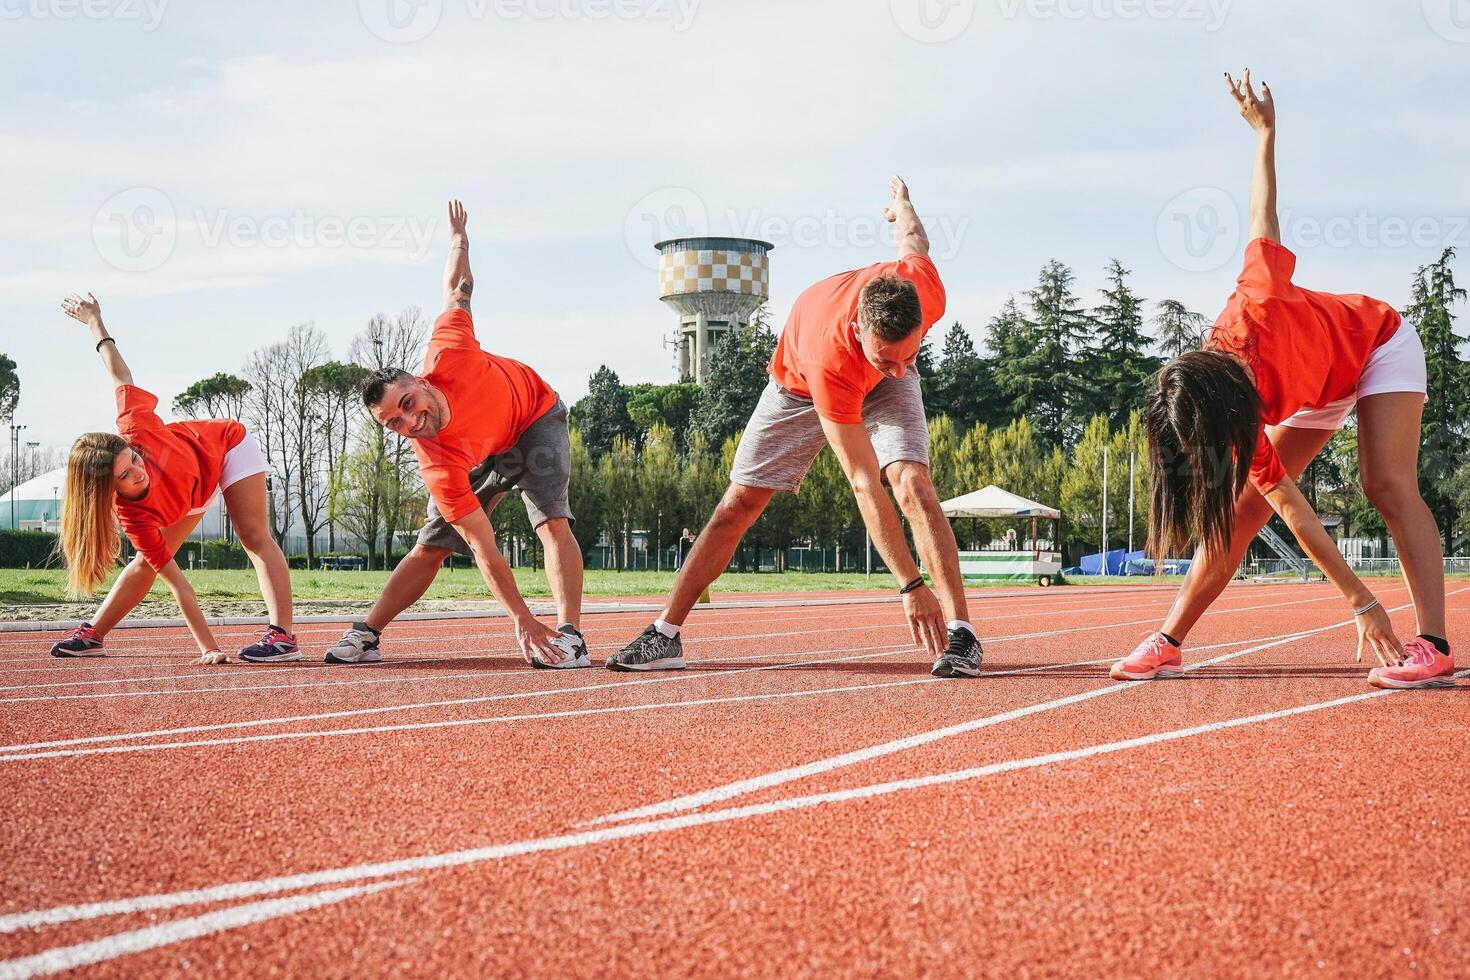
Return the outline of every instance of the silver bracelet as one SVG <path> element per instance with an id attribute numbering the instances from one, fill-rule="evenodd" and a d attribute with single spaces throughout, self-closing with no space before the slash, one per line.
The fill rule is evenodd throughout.
<path id="1" fill-rule="evenodd" d="M 1370 602 L 1361 607 L 1354 610 L 1355 618 L 1363 615 L 1370 611 L 1379 605 L 1379 601 L 1375 596 Z"/>

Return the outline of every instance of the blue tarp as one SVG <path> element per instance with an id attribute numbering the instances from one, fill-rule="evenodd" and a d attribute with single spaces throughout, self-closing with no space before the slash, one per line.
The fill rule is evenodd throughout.
<path id="1" fill-rule="evenodd" d="M 1127 552 L 1122 548 L 1106 552 L 1106 564 L 1102 553 L 1083 556 L 1079 567 L 1065 570 L 1064 574 L 1097 575 L 1154 575 L 1155 564 L 1143 551 Z M 1163 573 L 1173 575 L 1187 573 L 1190 563 L 1189 559 L 1168 559 L 1163 562 Z"/>

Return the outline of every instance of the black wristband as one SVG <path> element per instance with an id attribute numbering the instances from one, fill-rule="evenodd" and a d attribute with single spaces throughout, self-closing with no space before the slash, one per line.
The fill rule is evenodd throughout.
<path id="1" fill-rule="evenodd" d="M 98 341 L 95 347 L 95 350 L 100 353 L 101 346 L 105 343 L 112 342 L 116 347 L 116 343 L 115 339 L 109 336 L 110 337 L 105 337 Z"/>
<path id="2" fill-rule="evenodd" d="M 906 595 L 924 586 L 925 582 L 922 574 L 899 590 L 899 595 Z"/>

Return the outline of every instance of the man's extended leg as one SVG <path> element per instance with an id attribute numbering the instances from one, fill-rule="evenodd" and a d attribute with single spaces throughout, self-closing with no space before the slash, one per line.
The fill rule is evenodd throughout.
<path id="1" fill-rule="evenodd" d="M 681 626 L 702 594 L 726 569 L 741 539 L 764 510 L 775 490 L 731 484 L 687 558 L 677 577 L 674 589 L 660 617 L 666 623 Z"/>
<path id="2" fill-rule="evenodd" d="M 419 543 L 414 546 L 393 571 L 383 592 L 363 621 L 356 622 L 325 655 L 326 662 L 337 664 L 356 664 L 377 662 L 382 659 L 378 647 L 379 635 L 386 626 L 427 592 L 444 560 L 451 554 L 450 550 Z"/>
<path id="3" fill-rule="evenodd" d="M 732 483 L 708 523 L 700 534 L 677 577 L 675 587 L 658 621 L 625 648 L 607 660 L 608 669 L 620 671 L 639 671 L 684 668 L 682 645 L 677 633 L 700 595 L 725 570 L 741 538 L 762 512 L 775 491 Z"/>

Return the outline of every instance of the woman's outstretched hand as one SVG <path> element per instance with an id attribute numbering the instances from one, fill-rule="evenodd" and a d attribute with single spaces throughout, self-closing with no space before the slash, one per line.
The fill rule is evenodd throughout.
<path id="1" fill-rule="evenodd" d="M 1257 133 L 1273 132 L 1276 124 L 1276 116 L 1273 97 L 1269 87 L 1263 81 L 1260 86 L 1262 94 L 1258 97 L 1252 84 L 1250 69 L 1246 69 L 1238 82 L 1227 72 L 1224 77 L 1242 116 Z"/>
<path id="2" fill-rule="evenodd" d="M 66 314 L 83 323 L 88 325 L 101 320 L 100 304 L 93 295 L 89 292 L 84 300 L 79 294 L 72 294 L 64 298 L 61 303 L 61 307 Z"/>
<path id="3" fill-rule="evenodd" d="M 1387 611 L 1380 605 L 1374 605 L 1372 609 L 1356 617 L 1359 639 L 1357 661 L 1362 663 L 1365 650 L 1372 651 L 1381 666 L 1398 666 L 1402 659 L 1402 646 L 1393 630 Z"/>

